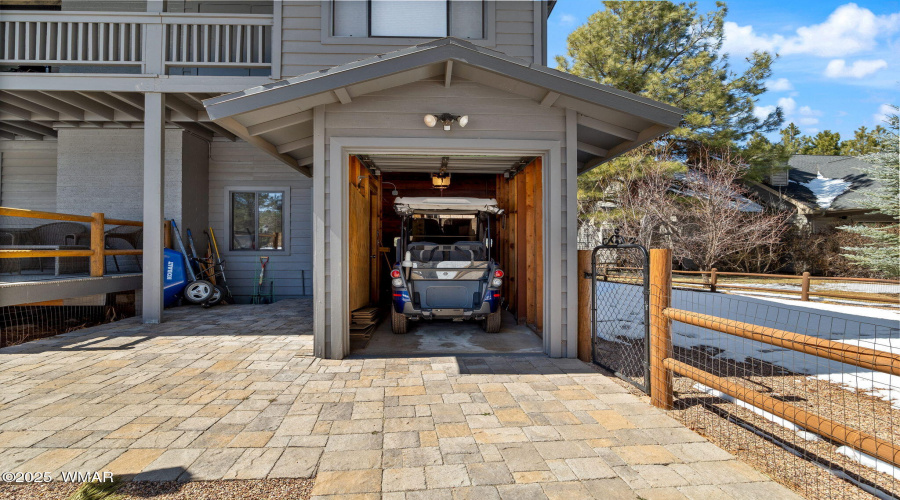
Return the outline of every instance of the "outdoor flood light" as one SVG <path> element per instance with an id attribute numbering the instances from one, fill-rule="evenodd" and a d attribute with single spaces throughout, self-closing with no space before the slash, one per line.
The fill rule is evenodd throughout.
<path id="1" fill-rule="evenodd" d="M 425 115 L 424 120 L 425 124 L 429 127 L 432 128 L 436 126 L 438 122 L 442 123 L 444 131 L 449 131 L 451 128 L 452 121 L 457 121 L 460 127 L 464 128 L 468 123 L 468 115 L 459 116 L 448 113 L 442 113 L 440 114 L 429 114 Z"/>

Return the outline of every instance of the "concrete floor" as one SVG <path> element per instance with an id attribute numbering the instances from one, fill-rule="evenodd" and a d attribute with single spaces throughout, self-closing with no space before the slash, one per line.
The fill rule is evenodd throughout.
<path id="1" fill-rule="evenodd" d="M 514 317 L 511 313 L 504 311 L 502 328 L 499 333 L 491 334 L 485 333 L 478 321 L 458 322 L 441 320 L 410 322 L 409 334 L 397 335 L 392 333 L 389 318 L 383 321 L 375 331 L 365 348 L 352 351 L 351 356 L 376 356 L 381 357 L 445 355 L 452 354 L 521 353 L 538 354 L 543 353 L 542 339 L 525 325 L 517 325 Z"/>

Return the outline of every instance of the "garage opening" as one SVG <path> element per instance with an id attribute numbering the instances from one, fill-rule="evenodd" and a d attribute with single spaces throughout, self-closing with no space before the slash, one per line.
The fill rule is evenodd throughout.
<path id="1" fill-rule="evenodd" d="M 543 260 L 543 205 L 542 158 L 531 156 L 360 154 L 349 157 L 348 263 L 351 354 L 360 355 L 390 355 L 542 352 L 544 271 Z M 491 294 L 499 297 L 500 327 L 495 334 L 485 320 L 474 320 L 470 308 L 477 307 L 486 290 L 462 290 L 474 296 L 473 304 L 455 304 L 449 310 L 434 310 L 420 292 L 408 297 L 415 310 L 432 319 L 415 318 L 408 323 L 408 334 L 392 333 L 391 312 L 398 289 L 392 286 L 392 272 L 408 255 L 397 250 L 398 239 L 412 244 L 404 247 L 414 261 L 424 259 L 430 263 L 413 265 L 440 267 L 462 261 L 478 262 L 494 276 L 495 268 L 502 271 L 501 285 Z M 482 217 L 474 213 L 408 214 L 406 220 L 394 209 L 397 199 L 406 200 L 428 198 L 439 202 L 444 199 L 495 200 L 500 213 Z M 442 281 L 431 293 L 435 294 L 465 288 Z M 455 279 L 457 271 L 438 272 L 433 279 Z M 465 287 L 491 287 L 489 278 L 480 285 L 466 283 Z M 483 260 L 493 262 L 497 267 L 483 264 Z"/>

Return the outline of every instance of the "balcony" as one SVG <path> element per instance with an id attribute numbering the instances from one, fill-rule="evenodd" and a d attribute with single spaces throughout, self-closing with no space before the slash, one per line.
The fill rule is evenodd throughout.
<path id="1" fill-rule="evenodd" d="M 273 47 L 273 21 L 273 15 L 245 14 L 218 14 L 55 12 L 4 11 L 0 21 L 0 67 L 9 72 L 84 73 L 126 73 L 148 75 L 187 75 L 268 76 L 272 75 Z"/>

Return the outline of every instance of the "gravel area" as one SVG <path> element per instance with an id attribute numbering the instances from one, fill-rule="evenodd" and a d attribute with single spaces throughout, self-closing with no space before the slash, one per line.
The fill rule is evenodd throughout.
<path id="1" fill-rule="evenodd" d="M 226 499 L 255 500 L 309 500 L 314 479 L 267 479 L 265 480 L 234 480 L 202 481 L 181 483 L 175 482 L 126 482 L 113 498 L 117 500 L 222 500 Z M 0 484 L 0 500 L 65 500 L 78 488 L 79 484 L 65 483 L 14 485 Z"/>

